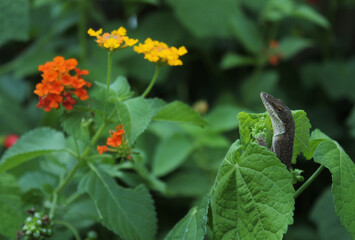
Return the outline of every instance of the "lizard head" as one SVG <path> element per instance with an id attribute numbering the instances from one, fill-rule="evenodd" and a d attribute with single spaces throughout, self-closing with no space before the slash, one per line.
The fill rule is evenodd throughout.
<path id="1" fill-rule="evenodd" d="M 293 124 L 289 122 L 294 120 L 293 119 L 292 114 L 289 108 L 284 104 L 282 100 L 278 99 L 267 93 L 261 91 L 260 96 L 264 105 L 270 116 L 272 122 L 274 134 L 281 134 L 285 133 L 286 129 L 286 125 Z"/>

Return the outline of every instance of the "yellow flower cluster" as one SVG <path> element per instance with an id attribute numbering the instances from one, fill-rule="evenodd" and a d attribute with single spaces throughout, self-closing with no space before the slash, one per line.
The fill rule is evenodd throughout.
<path id="1" fill-rule="evenodd" d="M 183 46 L 178 49 L 175 47 L 170 47 L 166 44 L 162 42 L 156 41 L 151 40 L 153 39 L 147 38 L 144 43 L 144 44 L 139 43 L 139 45 L 138 46 L 134 46 L 134 51 L 135 51 L 140 54 L 141 53 L 145 54 L 144 58 L 152 62 L 157 63 L 166 63 L 171 66 L 176 66 L 181 65 L 183 64 L 179 57 L 187 53 L 187 49 Z"/>
<path id="2" fill-rule="evenodd" d="M 100 47 L 104 48 L 112 52 L 113 51 L 118 49 L 127 47 L 132 46 L 138 42 L 138 40 L 129 38 L 126 34 L 126 29 L 122 27 L 118 28 L 120 29 L 115 30 L 110 33 L 106 33 L 102 34 L 102 29 L 97 30 L 99 31 L 94 31 L 91 27 L 88 31 L 89 35 L 97 38 L 96 41 Z"/>

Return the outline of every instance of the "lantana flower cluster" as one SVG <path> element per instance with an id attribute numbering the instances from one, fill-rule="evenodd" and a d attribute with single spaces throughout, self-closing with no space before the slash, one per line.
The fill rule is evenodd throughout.
<path id="1" fill-rule="evenodd" d="M 39 71 L 43 72 L 42 77 L 42 82 L 37 84 L 34 93 L 39 96 L 39 102 L 36 107 L 43 108 L 47 113 L 52 109 L 58 109 L 61 103 L 64 106 L 66 110 L 71 110 L 77 101 L 73 96 L 74 95 L 83 101 L 89 98 L 85 87 L 91 87 L 91 83 L 84 80 L 82 76 L 86 75 L 90 72 L 87 70 L 81 70 L 76 67 L 78 63 L 76 59 L 73 58 L 65 60 L 64 57 L 57 56 L 52 61 L 38 67 Z M 73 71 L 75 74 L 71 75 Z"/>
<path id="2" fill-rule="evenodd" d="M 94 31 L 91 27 L 88 31 L 89 35 L 97 38 L 96 41 L 100 47 L 104 48 L 112 52 L 113 51 L 118 49 L 127 47 L 132 46 L 138 42 L 138 40 L 136 39 L 129 38 L 126 34 L 126 29 L 122 27 L 121 27 L 116 30 L 115 30 L 110 33 L 103 33 L 102 35 L 102 31 L 101 27 L 98 31 Z"/>
<path id="3" fill-rule="evenodd" d="M 130 159 L 131 159 L 131 151 L 128 145 L 128 142 L 126 138 L 125 140 L 125 132 L 122 124 L 119 125 L 115 127 L 116 131 L 110 131 L 110 137 L 108 137 L 106 141 L 106 145 L 101 146 L 97 145 L 97 151 L 98 151 L 100 155 L 106 151 L 115 152 L 118 154 L 118 157 L 124 157 Z"/>
<path id="4" fill-rule="evenodd" d="M 279 43 L 277 41 L 273 40 L 269 42 L 269 50 L 270 54 L 269 59 L 269 63 L 274 66 L 276 66 L 278 65 L 280 60 L 282 60 L 284 56 L 283 55 L 278 48 L 279 47 Z"/>
<path id="5" fill-rule="evenodd" d="M 144 58 L 152 62 L 157 63 L 166 63 L 171 66 L 176 66 L 181 65 L 183 64 L 179 57 L 184 55 L 187 53 L 187 49 L 183 46 L 179 48 L 174 47 L 170 47 L 166 44 L 163 42 L 156 41 L 149 38 L 147 38 L 144 43 L 145 44 L 139 43 L 139 45 L 138 46 L 134 46 L 134 51 L 135 51 L 140 54 L 142 53 L 144 54 Z"/>

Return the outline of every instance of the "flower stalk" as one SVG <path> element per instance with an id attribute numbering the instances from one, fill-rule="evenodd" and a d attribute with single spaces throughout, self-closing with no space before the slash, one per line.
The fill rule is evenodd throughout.
<path id="1" fill-rule="evenodd" d="M 294 196 L 294 200 L 295 199 L 313 182 L 324 169 L 325 168 L 322 164 L 312 175 L 296 192 Z"/>
<path id="2" fill-rule="evenodd" d="M 161 66 L 162 65 L 156 64 L 155 72 L 151 81 L 149 85 L 141 96 L 144 98 L 150 91 L 154 85 L 157 79 L 160 72 Z"/>
<path id="3" fill-rule="evenodd" d="M 113 52 L 109 51 L 108 52 L 108 59 L 107 76 L 107 81 L 105 101 L 105 108 L 103 109 L 107 110 L 108 99 L 109 97 L 110 87 L 111 79 L 112 63 L 112 56 Z"/>

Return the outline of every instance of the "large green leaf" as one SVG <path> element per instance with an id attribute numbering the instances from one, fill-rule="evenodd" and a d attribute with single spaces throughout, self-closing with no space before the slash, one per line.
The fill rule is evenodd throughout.
<path id="1" fill-rule="evenodd" d="M 193 125 L 205 126 L 207 123 L 203 120 L 199 114 L 190 107 L 187 105 L 179 101 L 175 101 L 167 105 L 158 112 L 153 119 L 155 120 L 173 122 L 182 123 L 195 124 Z"/>
<path id="2" fill-rule="evenodd" d="M 207 229 L 206 227 L 209 201 L 208 197 L 205 197 L 198 206 L 192 208 L 183 219 L 180 220 L 168 234 L 163 240 L 203 240 L 205 236 Z"/>
<path id="3" fill-rule="evenodd" d="M 187 137 L 189 136 L 183 135 L 174 135 L 169 138 L 162 140 L 157 147 L 153 158 L 153 162 L 152 171 L 155 176 L 162 176 L 172 171 L 178 167 L 186 160 L 188 156 L 191 152 L 193 148 L 192 140 Z"/>
<path id="4" fill-rule="evenodd" d="M 301 110 L 296 110 L 291 112 L 295 122 L 295 136 L 293 148 L 293 156 L 292 163 L 296 163 L 296 159 L 298 155 L 302 152 L 303 153 L 307 152 L 310 150 L 309 143 L 310 133 L 310 129 L 311 127 L 310 122 L 305 111 Z"/>
<path id="5" fill-rule="evenodd" d="M 29 160 L 42 155 L 52 152 L 58 151 L 62 151 L 65 147 L 65 139 L 63 133 L 54 130 L 49 128 L 43 127 L 45 128 L 38 128 L 27 133 L 22 136 L 12 147 L 8 149 L 2 157 L 0 161 L 0 172 L 8 170 Z"/>
<path id="6" fill-rule="evenodd" d="M 126 136 L 131 144 L 137 139 L 137 137 L 145 131 L 151 121 L 152 117 L 152 113 L 150 110 L 150 105 L 147 100 L 141 97 L 137 97 L 123 102 L 117 102 L 116 107 L 117 105 L 118 114 L 126 132 Z"/>
<path id="7" fill-rule="evenodd" d="M 238 139 L 231 147 L 222 163 L 218 172 L 211 198 L 212 218 L 214 232 L 216 239 L 224 240 L 235 239 L 282 239 L 284 233 L 287 231 L 288 225 L 293 223 L 294 198 L 293 197 L 295 191 L 292 184 L 292 177 L 283 164 L 276 158 L 275 154 L 260 146 L 254 143 L 250 143 L 245 150 Z"/>
<path id="8" fill-rule="evenodd" d="M 0 228 L 0 234 L 7 237 L 11 239 L 15 239 L 17 230 L 20 230 L 22 224 L 24 220 L 21 205 L 20 190 L 17 184 L 16 180 L 12 175 L 5 173 L 0 174 L 0 223 L 1 221 Z"/>
<path id="9" fill-rule="evenodd" d="M 328 188 L 320 195 L 312 209 L 310 217 L 317 226 L 318 234 L 322 240 L 332 240 L 336 239 L 343 240 L 351 240 L 349 233 L 345 230 L 343 224 L 342 226 L 337 216 L 336 216 L 332 193 L 330 188 Z"/>
<path id="10" fill-rule="evenodd" d="M 82 178 L 78 186 L 79 192 L 87 192 L 93 200 L 94 202 L 103 225 L 117 234 L 123 239 L 128 240 L 151 240 L 155 238 L 157 227 L 157 223 L 154 207 L 153 200 L 147 189 L 143 186 L 140 186 L 134 189 L 128 189 L 120 187 L 110 176 L 100 169 L 93 166 L 91 166 L 91 171 Z"/>
<path id="11" fill-rule="evenodd" d="M 0 46 L 6 42 L 10 40 L 27 40 L 28 36 L 29 26 L 30 4 L 28 0 L 0 0 L 0 33 L 1 31 L 0 40 Z"/>
<path id="12" fill-rule="evenodd" d="M 313 157 L 313 155 L 316 149 L 320 143 L 327 140 L 331 140 L 330 138 L 323 133 L 318 129 L 314 129 L 316 130 L 312 131 L 311 137 L 309 139 L 309 150 L 305 152 L 304 153 L 304 157 L 305 155 L 306 159 L 312 159 Z"/>
<path id="13" fill-rule="evenodd" d="M 336 212 L 340 219 L 342 223 L 354 239 L 355 237 L 355 164 L 349 157 L 342 148 L 337 142 L 331 140 L 327 140 L 320 143 L 314 153 L 314 161 L 319 163 L 324 166 L 328 168 L 332 175 L 332 190 L 335 204 Z"/>

